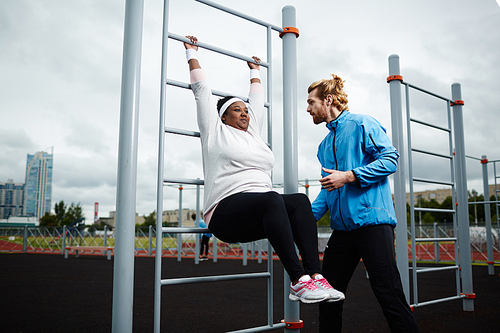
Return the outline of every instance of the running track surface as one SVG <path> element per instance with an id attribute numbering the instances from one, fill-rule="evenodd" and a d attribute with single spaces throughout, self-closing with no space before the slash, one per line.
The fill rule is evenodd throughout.
<path id="1" fill-rule="evenodd" d="M 67 260 L 60 254 L 28 254 L 0 253 L 0 332 L 14 332 L 111 332 L 112 312 L 113 260 L 108 261 L 104 256 L 81 256 L 77 260 L 72 254 Z M 245 280 L 162 287 L 161 332 L 222 332 L 266 325 L 267 321 L 266 283 L 264 279 Z M 415 308 L 414 313 L 421 332 L 498 332 L 500 325 L 500 267 L 495 267 L 495 275 L 488 275 L 486 266 L 473 266 L 474 291 L 477 296 L 473 312 L 462 312 L 462 300 L 457 300 Z M 344 332 L 389 332 L 388 327 L 366 278 L 363 264 L 359 263 L 349 287 L 344 308 Z M 133 332 L 153 332 L 154 258 L 136 257 L 135 262 Z M 195 265 L 193 259 L 183 259 L 180 263 L 174 258 L 163 258 L 163 278 L 245 273 L 266 271 L 267 263 L 258 264 L 256 260 L 249 260 L 247 266 L 242 266 L 242 261 L 219 259 L 217 263 L 205 261 Z M 454 275 L 451 271 L 419 274 L 419 300 L 424 301 L 439 297 L 447 297 L 455 292 Z M 274 261 L 274 323 L 283 318 L 283 269 L 279 261 Z M 318 332 L 317 305 L 301 305 L 301 319 L 305 322 L 301 332 Z"/>

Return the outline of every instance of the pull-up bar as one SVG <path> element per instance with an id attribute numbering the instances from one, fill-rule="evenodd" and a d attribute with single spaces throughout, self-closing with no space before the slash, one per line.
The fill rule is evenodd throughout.
<path id="1" fill-rule="evenodd" d="M 224 6 L 207 0 L 194 0 L 196 1 L 228 13 L 247 20 L 265 27 L 269 27 L 272 29 L 281 33 L 284 31 L 281 27 L 271 24 L 256 18 L 250 16 L 240 12 Z"/>

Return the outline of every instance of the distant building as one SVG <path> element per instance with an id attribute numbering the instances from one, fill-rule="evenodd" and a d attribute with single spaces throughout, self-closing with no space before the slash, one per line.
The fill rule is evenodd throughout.
<path id="1" fill-rule="evenodd" d="M 9 219 L 9 217 L 21 216 L 23 213 L 23 202 L 25 183 L 15 183 L 11 178 L 6 182 L 0 182 L 0 219 Z"/>
<path id="2" fill-rule="evenodd" d="M 162 218 L 162 222 L 167 223 L 171 226 L 178 226 L 178 210 L 170 210 L 166 211 L 163 211 Z M 194 227 L 194 220 L 191 218 L 192 214 L 196 214 L 196 210 L 185 208 L 182 212 L 182 227 Z M 105 225 L 115 228 L 116 224 L 116 211 L 109 212 L 109 217 L 99 217 L 97 224 L 102 226 Z M 145 220 L 144 216 L 139 216 L 136 212 L 135 223 L 137 225 L 143 224 Z"/>
<path id="3" fill-rule="evenodd" d="M 33 155 L 27 155 L 27 159 L 25 183 L 23 215 L 28 216 L 32 216 L 38 219 L 44 216 L 46 212 L 50 212 L 51 208 L 52 180 L 53 155 L 45 152 L 37 152 Z"/>
<path id="4" fill-rule="evenodd" d="M 447 189 L 442 189 L 422 191 L 413 193 L 414 195 L 413 199 L 415 205 L 417 204 L 419 199 L 424 199 L 427 201 L 434 199 L 440 204 L 449 196 L 452 196 L 452 192 L 451 188 Z M 495 185 L 493 184 L 488 187 L 489 194 L 487 198 L 485 198 L 489 200 L 490 196 L 495 194 Z M 409 205 L 410 201 L 410 194 L 406 192 L 406 201 Z M 500 184 L 496 187 L 500 195 Z M 482 192 L 483 188 L 475 190 Z"/>

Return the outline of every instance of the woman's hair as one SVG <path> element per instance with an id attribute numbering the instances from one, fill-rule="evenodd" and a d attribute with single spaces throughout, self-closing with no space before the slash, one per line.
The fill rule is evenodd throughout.
<path id="1" fill-rule="evenodd" d="M 340 111 L 348 111 L 348 100 L 347 95 L 344 90 L 344 81 L 338 76 L 332 73 L 332 79 L 323 79 L 315 82 L 310 85 L 308 89 L 308 93 L 309 93 L 318 87 L 316 94 L 321 100 L 325 100 L 328 95 L 333 95 L 333 103 L 336 108 Z"/>
<path id="2" fill-rule="evenodd" d="M 220 110 L 224 104 L 225 103 L 230 100 L 230 99 L 236 97 L 234 96 L 228 96 L 224 97 L 218 100 L 217 105 L 217 111 L 219 114 Z"/>

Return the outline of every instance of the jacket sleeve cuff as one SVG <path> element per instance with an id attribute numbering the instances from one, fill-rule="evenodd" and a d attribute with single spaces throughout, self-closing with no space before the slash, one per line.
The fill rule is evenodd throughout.
<path id="1" fill-rule="evenodd" d="M 359 189 L 361 189 L 361 184 L 355 171 L 353 170 L 351 170 L 355 178 L 355 181 L 354 182 Z"/>

